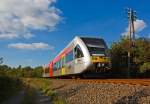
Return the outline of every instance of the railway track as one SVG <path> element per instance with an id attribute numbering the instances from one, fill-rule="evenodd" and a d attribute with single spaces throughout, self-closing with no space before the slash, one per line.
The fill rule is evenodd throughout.
<path id="1" fill-rule="evenodd" d="M 72 81 L 86 83 L 107 83 L 120 84 L 124 84 L 135 85 L 150 86 L 150 79 L 62 79 L 64 80 L 68 81 L 66 80 L 70 81 L 68 80 Z"/>

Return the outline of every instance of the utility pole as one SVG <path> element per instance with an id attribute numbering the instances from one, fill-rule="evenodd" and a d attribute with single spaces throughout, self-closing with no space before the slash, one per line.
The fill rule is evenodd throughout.
<path id="1" fill-rule="evenodd" d="M 127 8 L 128 17 L 129 25 L 129 35 L 128 33 L 129 43 L 128 56 L 128 79 L 130 76 L 131 62 L 131 51 L 132 49 L 135 45 L 135 34 L 134 21 L 136 21 L 137 16 L 136 18 L 136 12 L 130 8 Z"/>

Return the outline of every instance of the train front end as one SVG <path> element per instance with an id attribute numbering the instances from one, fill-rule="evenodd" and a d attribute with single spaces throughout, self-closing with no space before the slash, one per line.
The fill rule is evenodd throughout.
<path id="1" fill-rule="evenodd" d="M 111 63 L 109 55 L 107 51 L 108 51 L 107 45 L 106 44 L 104 40 L 100 38 L 81 38 L 85 44 L 89 52 L 91 60 L 91 64 L 88 71 L 95 72 L 104 72 L 110 69 L 111 67 Z"/>

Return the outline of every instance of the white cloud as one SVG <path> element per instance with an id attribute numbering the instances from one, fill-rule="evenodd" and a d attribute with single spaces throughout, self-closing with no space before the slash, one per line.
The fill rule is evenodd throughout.
<path id="1" fill-rule="evenodd" d="M 31 33 L 31 30 L 47 30 L 51 31 L 54 30 L 56 25 L 60 22 L 61 18 L 59 15 L 60 11 L 60 10 L 53 6 L 53 2 L 54 3 L 57 1 L 55 0 L 0 0 L 0 39 L 6 39 L 20 38 L 30 38 L 34 36 L 35 35 Z"/>
<path id="2" fill-rule="evenodd" d="M 39 42 L 41 43 L 13 43 L 8 45 L 9 48 L 13 48 L 23 50 L 46 50 L 44 49 L 48 50 L 46 49 L 50 50 L 53 50 L 54 48 L 54 47 L 49 45 L 45 43 Z"/>
<path id="3" fill-rule="evenodd" d="M 5 34 L 0 34 L 0 39 L 9 39 L 18 38 L 18 35 L 16 34 L 11 33 L 13 34 L 10 33 L 9 35 L 9 33 Z"/>
<path id="4" fill-rule="evenodd" d="M 134 24 L 135 32 L 140 32 L 141 31 L 147 26 L 145 22 L 143 21 L 145 20 L 138 20 L 134 21 Z M 128 35 L 129 33 L 129 25 L 126 29 L 126 31 L 121 34 L 123 35 Z M 131 31 L 132 31 L 132 30 L 131 29 Z"/>
<path id="5" fill-rule="evenodd" d="M 146 26 L 146 22 L 145 24 L 144 20 L 136 20 L 134 23 L 135 27 L 135 31 L 139 32 L 143 30 Z"/>

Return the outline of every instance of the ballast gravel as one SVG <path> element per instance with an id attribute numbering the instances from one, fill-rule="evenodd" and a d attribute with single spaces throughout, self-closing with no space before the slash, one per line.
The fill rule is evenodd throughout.
<path id="1" fill-rule="evenodd" d="M 116 84 L 110 83 L 97 83 L 83 82 L 67 79 L 52 79 L 52 90 L 56 92 L 62 99 L 65 99 L 66 103 L 69 104 L 150 104 L 150 86 L 134 85 L 125 84 L 119 83 L 114 83 Z"/>

